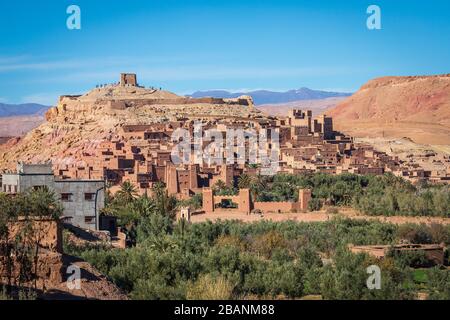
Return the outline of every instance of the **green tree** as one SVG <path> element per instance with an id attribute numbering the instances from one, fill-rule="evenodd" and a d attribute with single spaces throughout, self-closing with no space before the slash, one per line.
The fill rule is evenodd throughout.
<path id="1" fill-rule="evenodd" d="M 440 270 L 437 266 L 428 272 L 428 287 L 430 291 L 429 299 L 434 300 L 450 300 L 450 272 L 447 270 Z"/>
<path id="2" fill-rule="evenodd" d="M 137 190 L 137 188 L 130 182 L 128 181 L 124 181 L 126 182 L 123 182 L 120 189 L 116 194 L 115 198 L 117 202 L 119 202 L 125 205 L 127 204 L 131 204 L 137 196 L 138 195 Z"/>
<path id="3" fill-rule="evenodd" d="M 248 189 L 250 188 L 252 183 L 252 177 L 246 174 L 242 174 L 238 179 L 238 188 L 241 189 Z"/>

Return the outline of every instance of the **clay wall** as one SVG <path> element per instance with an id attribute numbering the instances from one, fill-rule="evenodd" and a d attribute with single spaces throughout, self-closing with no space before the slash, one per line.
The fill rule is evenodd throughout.
<path id="1" fill-rule="evenodd" d="M 292 212 L 295 207 L 295 203 L 289 202 L 254 202 L 253 204 L 254 210 L 259 210 L 264 213 L 273 213 Z"/>
<path id="2" fill-rule="evenodd" d="M 203 191 L 203 209 L 207 214 L 216 211 L 215 204 L 219 203 L 223 200 L 230 200 L 238 205 L 238 208 L 233 211 L 249 214 L 253 210 L 259 210 L 264 213 L 285 213 L 292 212 L 307 211 L 309 202 L 311 198 L 311 190 L 307 189 L 299 189 L 299 202 L 253 202 L 251 198 L 249 189 L 241 189 L 238 195 L 234 196 L 213 196 L 213 191 L 209 188 L 205 188 Z"/>
<path id="3" fill-rule="evenodd" d="M 391 249 L 398 252 L 413 252 L 422 251 L 429 260 L 436 264 L 444 264 L 444 250 L 442 246 L 438 245 L 427 245 L 412 244 L 408 245 L 396 245 L 392 246 L 386 245 L 382 245 L 354 246 L 350 245 L 349 248 L 351 252 L 356 253 L 366 253 L 379 259 L 384 258 Z"/>
<path id="4" fill-rule="evenodd" d="M 36 243 L 40 243 L 40 247 L 53 251 L 62 253 L 62 227 L 60 222 L 49 218 L 40 218 L 39 217 L 26 219 L 24 218 L 19 218 L 18 221 L 14 222 L 8 224 L 8 229 L 9 233 L 8 237 L 8 241 L 14 241 L 17 235 L 21 233 L 24 229 L 30 226 L 33 231 L 31 240 Z"/>

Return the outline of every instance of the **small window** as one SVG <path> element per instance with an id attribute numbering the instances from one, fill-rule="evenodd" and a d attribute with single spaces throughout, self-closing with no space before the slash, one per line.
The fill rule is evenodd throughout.
<path id="1" fill-rule="evenodd" d="M 95 217 L 93 216 L 86 216 L 85 219 L 85 223 L 88 224 L 94 224 L 95 222 Z"/>
<path id="2" fill-rule="evenodd" d="M 72 201 L 72 194 L 70 193 L 62 193 L 61 196 L 61 201 L 68 202 Z"/>
<path id="3" fill-rule="evenodd" d="M 95 194 L 93 193 L 85 193 L 85 201 L 94 201 L 95 199 Z"/>

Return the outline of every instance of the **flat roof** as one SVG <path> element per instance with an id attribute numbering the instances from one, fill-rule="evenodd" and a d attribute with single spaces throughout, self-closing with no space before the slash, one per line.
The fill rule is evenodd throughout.
<path id="1" fill-rule="evenodd" d="M 53 181 L 58 182 L 105 182 L 105 180 L 97 179 L 56 179 Z M 4 173 L 0 175 L 2 176 L 6 175 L 13 176 L 54 176 L 54 174 L 47 174 L 41 173 L 43 174 L 37 173 Z"/>
<path id="2" fill-rule="evenodd" d="M 1 175 L 9 175 L 26 176 L 51 176 L 55 174 L 50 173 L 4 173 Z"/>
<path id="3" fill-rule="evenodd" d="M 105 180 L 94 180 L 82 179 L 78 180 L 74 179 L 63 179 L 59 180 L 55 180 L 56 183 L 61 182 L 75 183 L 78 182 L 105 182 Z"/>

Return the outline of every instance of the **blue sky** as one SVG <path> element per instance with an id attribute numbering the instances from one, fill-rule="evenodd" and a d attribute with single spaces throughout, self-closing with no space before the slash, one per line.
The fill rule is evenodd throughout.
<path id="1" fill-rule="evenodd" d="M 120 72 L 136 72 L 140 84 L 156 86 L 181 94 L 210 89 L 247 90 L 259 89 L 284 90 L 306 87 L 325 90 L 354 91 L 371 78 L 388 75 L 409 75 L 450 73 L 450 0 L 344 0 L 306 1 L 186 0 L 182 1 L 164 0 L 112 0 L 30 1 L 0 1 L 0 102 L 15 103 L 32 102 L 55 104 L 58 95 L 83 93 L 98 84 L 117 81 Z M 366 26 L 367 6 L 377 4 L 382 11 L 382 30 L 368 30 Z M 80 5 L 82 30 L 68 30 L 66 26 L 66 8 L 72 4 Z"/>

